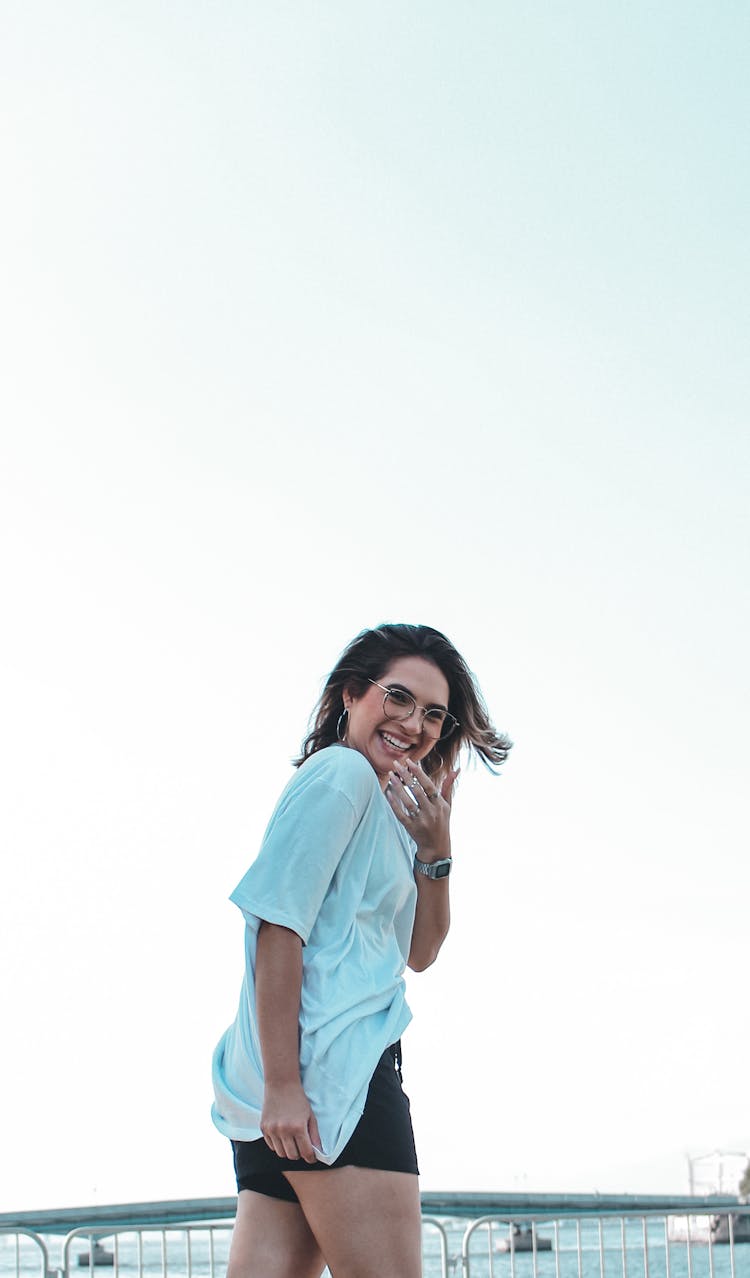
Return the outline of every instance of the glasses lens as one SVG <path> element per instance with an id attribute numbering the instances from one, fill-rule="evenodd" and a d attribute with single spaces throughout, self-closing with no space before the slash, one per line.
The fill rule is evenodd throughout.
<path id="1" fill-rule="evenodd" d="M 406 719 L 412 715 L 416 707 L 416 703 L 409 694 L 399 689 L 389 689 L 385 694 L 383 706 L 385 715 L 394 719 Z"/>
<path id="2" fill-rule="evenodd" d="M 446 719 L 451 719 L 445 711 L 434 709 L 426 712 L 423 721 L 423 730 L 429 736 L 436 739 L 445 735 L 444 728 Z"/>
<path id="3" fill-rule="evenodd" d="M 395 720 L 406 720 L 416 712 L 416 703 L 410 694 L 399 688 L 390 688 L 385 691 L 383 702 L 383 709 L 386 716 Z M 422 730 L 428 736 L 434 739 L 443 739 L 449 736 L 457 725 L 457 720 L 450 714 L 442 709 L 434 708 L 424 712 L 422 720 Z"/>
<path id="4" fill-rule="evenodd" d="M 440 734 L 440 739 L 445 739 L 450 736 L 453 731 L 457 726 L 458 722 L 451 714 L 445 714 L 442 722 Z"/>

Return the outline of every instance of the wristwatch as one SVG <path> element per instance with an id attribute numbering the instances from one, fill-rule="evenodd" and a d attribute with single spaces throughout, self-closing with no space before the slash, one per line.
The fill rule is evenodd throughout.
<path id="1" fill-rule="evenodd" d="M 431 879 L 439 879 L 447 877 L 451 873 L 452 865 L 452 858 L 446 858 L 431 863 L 422 862 L 416 855 L 414 858 L 414 872 Z"/>

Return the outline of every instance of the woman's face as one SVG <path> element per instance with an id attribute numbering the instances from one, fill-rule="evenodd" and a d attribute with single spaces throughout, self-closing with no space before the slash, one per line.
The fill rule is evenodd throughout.
<path id="1" fill-rule="evenodd" d="M 415 761 L 423 759 L 436 744 L 436 740 L 423 731 L 422 708 L 438 707 L 448 709 L 449 685 L 442 671 L 432 662 L 416 655 L 396 658 L 377 681 L 384 687 L 395 686 L 411 694 L 418 707 L 408 719 L 398 720 L 387 717 L 383 710 L 384 694 L 382 688 L 372 685 L 358 698 L 345 689 L 343 700 L 348 713 L 345 742 L 350 747 L 356 749 L 368 759 L 384 787 L 394 759 L 410 758 Z"/>

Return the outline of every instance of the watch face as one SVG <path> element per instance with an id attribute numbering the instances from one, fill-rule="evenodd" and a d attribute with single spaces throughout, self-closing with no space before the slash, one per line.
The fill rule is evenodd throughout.
<path id="1" fill-rule="evenodd" d="M 450 873 L 451 867 L 450 861 L 447 863 L 441 864 L 436 866 L 435 877 L 438 878 L 446 877 Z"/>

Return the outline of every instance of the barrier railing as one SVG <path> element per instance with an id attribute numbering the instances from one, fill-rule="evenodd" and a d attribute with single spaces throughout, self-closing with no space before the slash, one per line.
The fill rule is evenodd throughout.
<path id="1" fill-rule="evenodd" d="M 0 1227 L 0 1278 L 46 1278 L 50 1272 L 48 1248 L 42 1238 L 32 1230 Z"/>
<path id="2" fill-rule="evenodd" d="M 95 1278 L 93 1271 L 100 1270 L 98 1278 L 102 1278 L 104 1268 L 111 1269 L 114 1278 L 179 1278 L 218 1278 L 225 1273 L 231 1234 L 231 1222 L 221 1222 L 160 1228 L 124 1226 L 120 1229 L 103 1231 L 81 1228 L 71 1231 L 64 1240 L 62 1252 L 62 1278 L 73 1278 L 77 1272 L 81 1278 Z"/>
<path id="3" fill-rule="evenodd" d="M 422 1221 L 424 1278 L 750 1278 L 750 1206 L 731 1199 L 607 1199 L 542 1196 L 424 1195 Z M 171 1205 L 178 1222 L 169 1221 L 170 1204 L 139 1204 L 139 1212 L 150 1220 L 135 1221 L 133 1207 L 89 1209 L 90 1221 L 68 1231 L 62 1242 L 59 1266 L 51 1267 L 48 1248 L 41 1234 L 70 1223 L 66 1213 L 38 1213 L 39 1233 L 17 1223 L 0 1228 L 0 1278 L 109 1278 L 190 1278 L 223 1278 L 226 1269 L 234 1207 L 233 1200 L 222 1200 L 222 1219 L 209 1220 L 206 1214 L 207 1200 L 195 1200 L 195 1218 L 190 1221 L 190 1202 Z"/>
<path id="4" fill-rule="evenodd" d="M 581 1278 L 750 1278 L 750 1205 L 738 1205 L 731 1211 L 703 1216 L 688 1212 L 660 1213 L 636 1212 L 611 1215 L 606 1210 L 577 1217 L 558 1217 L 537 1213 L 519 1213 L 513 1216 L 485 1216 L 474 1221 L 464 1230 L 461 1245 L 461 1271 L 465 1278 Z"/>

